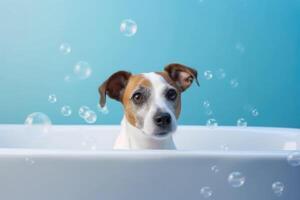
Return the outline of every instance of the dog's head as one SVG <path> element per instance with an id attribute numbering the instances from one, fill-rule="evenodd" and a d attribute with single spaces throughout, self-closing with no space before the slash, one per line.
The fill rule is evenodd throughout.
<path id="1" fill-rule="evenodd" d="M 100 103 L 101 107 L 104 107 L 106 102 L 106 95 L 113 99 L 120 101 L 123 105 L 127 121 L 133 126 L 141 130 L 144 134 L 156 137 L 163 137 L 176 130 L 177 125 L 176 121 L 179 116 L 181 108 L 181 93 L 185 91 L 192 83 L 194 79 L 199 86 L 197 78 L 197 71 L 189 67 L 177 63 L 173 63 L 166 66 L 162 72 L 156 72 L 133 75 L 129 72 L 125 71 L 119 71 L 110 76 L 99 88 L 100 98 Z"/>

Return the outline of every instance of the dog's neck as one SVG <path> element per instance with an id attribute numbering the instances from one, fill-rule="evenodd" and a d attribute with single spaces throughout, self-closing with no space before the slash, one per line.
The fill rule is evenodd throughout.
<path id="1" fill-rule="evenodd" d="M 150 136 L 146 135 L 139 129 L 131 125 L 127 120 L 125 116 L 124 116 L 122 121 L 121 124 L 121 132 L 116 145 L 115 144 L 115 149 L 168 149 L 175 149 L 175 146 L 173 141 L 172 134 L 171 134 L 164 138 L 154 138 Z"/>

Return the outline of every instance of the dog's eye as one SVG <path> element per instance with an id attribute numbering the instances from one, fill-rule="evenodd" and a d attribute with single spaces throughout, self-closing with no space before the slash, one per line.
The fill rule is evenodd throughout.
<path id="1" fill-rule="evenodd" d="M 143 101 L 143 95 L 139 92 L 137 92 L 133 94 L 132 99 L 135 104 L 141 104 Z"/>
<path id="2" fill-rule="evenodd" d="M 166 98 L 169 100 L 174 101 L 177 97 L 177 93 L 175 89 L 169 89 L 166 94 Z"/>

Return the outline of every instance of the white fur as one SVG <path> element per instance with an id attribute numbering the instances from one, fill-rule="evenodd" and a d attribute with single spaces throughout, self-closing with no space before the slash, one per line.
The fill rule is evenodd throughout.
<path id="1" fill-rule="evenodd" d="M 142 129 L 139 129 L 131 125 L 124 115 L 121 125 L 121 132 L 117 139 L 113 149 L 176 149 L 172 138 L 172 134 L 176 129 L 177 126 L 174 108 L 168 103 L 164 96 L 163 92 L 166 87 L 172 87 L 167 83 L 163 77 L 153 72 L 142 74 L 150 81 L 152 85 L 152 95 L 153 95 L 150 108 L 146 113 L 143 109 L 139 112 L 144 112 L 142 116 L 145 116 L 144 121 L 144 125 Z M 154 136 L 155 126 L 156 126 L 153 121 L 153 117 L 158 108 L 163 112 L 167 112 L 170 113 L 172 120 L 171 129 L 170 133 L 169 133 L 164 136 Z"/>

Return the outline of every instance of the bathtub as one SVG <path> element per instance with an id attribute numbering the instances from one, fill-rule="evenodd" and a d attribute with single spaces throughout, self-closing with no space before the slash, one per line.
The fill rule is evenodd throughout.
<path id="1" fill-rule="evenodd" d="M 265 200 L 281 199 L 288 200 L 300 200 L 300 166 L 290 166 L 286 159 L 290 153 L 300 149 L 300 129 L 272 128 L 252 128 L 224 127 L 210 128 L 199 126 L 180 126 L 174 137 L 178 150 L 116 151 L 110 150 L 119 131 L 120 126 L 49 126 L 46 131 L 38 126 L 31 127 L 20 125 L 0 125 L 0 197 L 4 200 L 143 200 Z M 230 179 L 231 172 L 239 172 L 241 177 L 236 180 L 241 181 L 239 186 L 233 184 Z M 272 187 L 273 183 L 280 181 L 284 186 L 283 191 L 278 195 Z"/>

